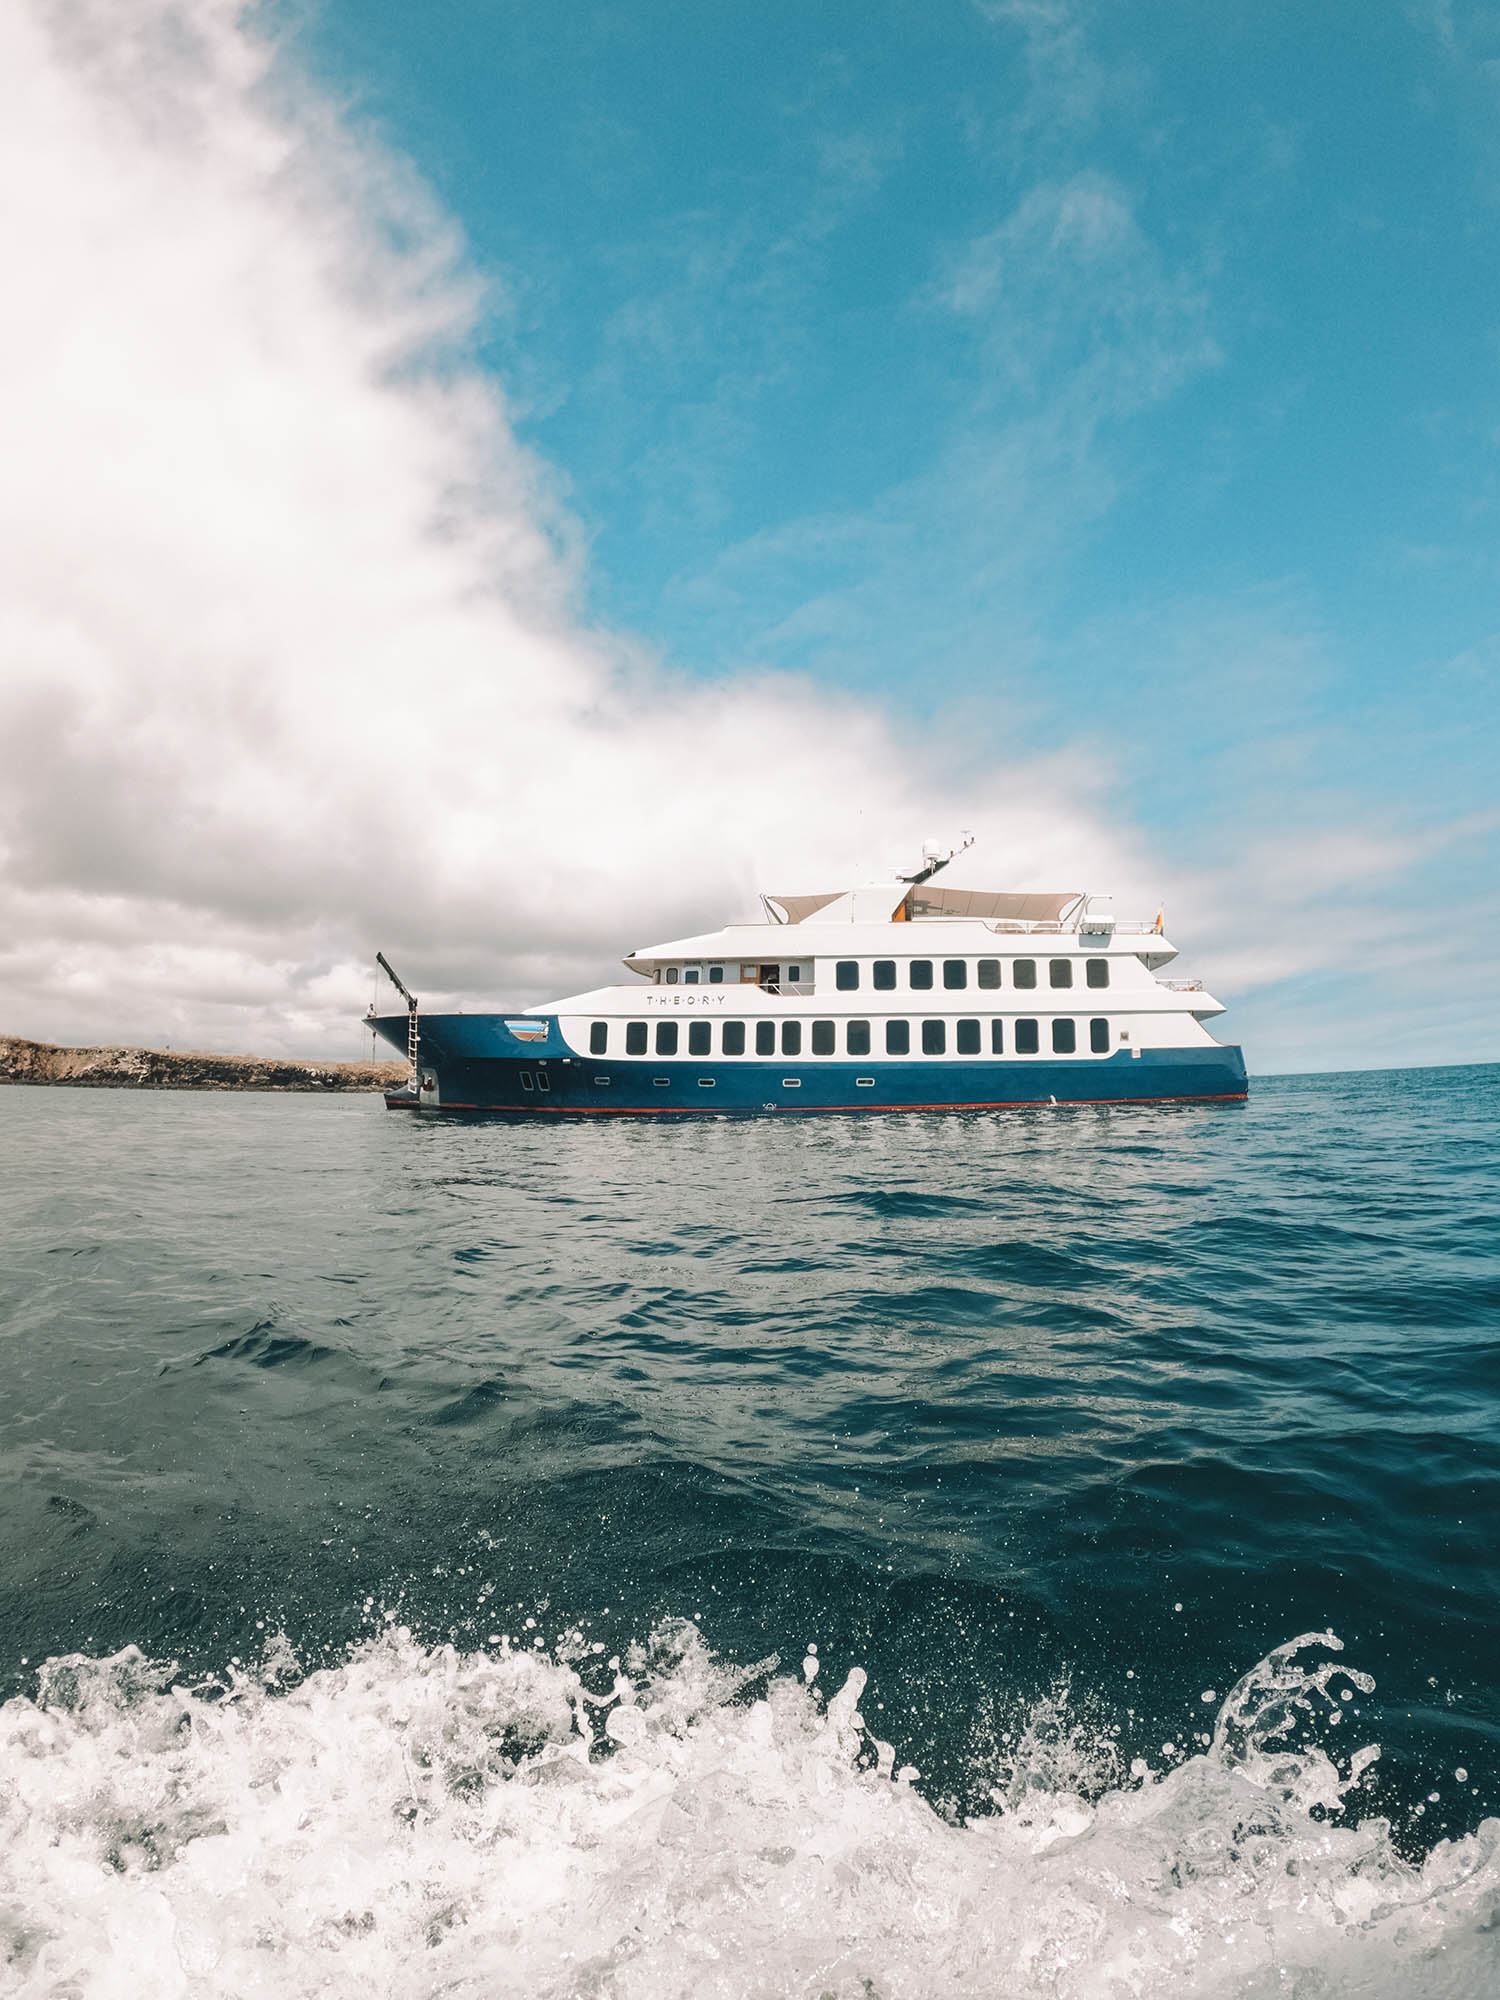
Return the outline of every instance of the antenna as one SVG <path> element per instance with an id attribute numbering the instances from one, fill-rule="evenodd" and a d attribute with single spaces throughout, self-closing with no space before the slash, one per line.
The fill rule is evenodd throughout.
<path id="1" fill-rule="evenodd" d="M 959 843 L 945 854 L 941 853 L 935 842 L 925 842 L 923 848 L 924 867 L 914 875 L 897 877 L 912 886 L 917 886 L 925 882 L 948 865 L 955 858 L 974 844 L 975 837 L 971 830 L 963 829 Z"/>

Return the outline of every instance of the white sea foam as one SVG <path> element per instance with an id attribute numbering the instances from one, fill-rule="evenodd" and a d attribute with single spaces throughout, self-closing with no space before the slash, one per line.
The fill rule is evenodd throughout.
<path id="1" fill-rule="evenodd" d="M 1314 1741 L 1350 1680 L 1329 1634 L 1293 1642 L 1249 1673 L 1220 1707 L 1210 1746 L 1168 1771 L 1111 1779 L 1112 1738 L 1089 1734 L 1058 1709 L 1037 1710 L 996 1755 L 992 1814 L 953 1826 L 936 1813 L 860 1716 L 861 1673 L 827 1699 L 810 1678 L 732 1671 L 714 1661 L 691 1626 L 675 1626 L 600 1674 L 581 1645 L 425 1650 L 398 1626 L 294 1686 L 285 1657 L 216 1688 L 187 1690 L 135 1652 L 49 1662 L 35 1702 L 15 1698 L 0 1709 L 0 1993 L 88 2000 L 212 2000 L 226 1995 L 425 1996 L 808 1996 L 808 2000 L 976 1995 L 1081 2000 L 1173 1995 L 1474 1997 L 1500 1991 L 1500 1820 L 1410 1866 L 1377 1820 L 1333 1826 L 1323 1815 L 1358 1787 L 1369 1749 L 1336 1762 Z"/>

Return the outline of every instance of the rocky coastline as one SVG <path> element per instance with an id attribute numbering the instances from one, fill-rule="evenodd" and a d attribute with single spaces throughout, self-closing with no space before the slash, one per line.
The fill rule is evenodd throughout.
<path id="1" fill-rule="evenodd" d="M 219 1055 L 193 1051 L 169 1051 L 125 1046 L 63 1047 L 10 1036 L 0 1036 L 0 1085 L 50 1085 L 97 1088 L 170 1089 L 343 1093 L 391 1090 L 405 1083 L 411 1074 L 407 1062 L 310 1061 Z"/>

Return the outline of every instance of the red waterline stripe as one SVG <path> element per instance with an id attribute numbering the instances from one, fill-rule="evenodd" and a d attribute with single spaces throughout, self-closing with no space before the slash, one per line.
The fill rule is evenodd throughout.
<path id="1" fill-rule="evenodd" d="M 565 1106 L 532 1104 L 493 1104 L 443 1103 L 432 1108 L 444 1112 L 512 1112 L 524 1115 L 615 1116 L 727 1115 L 707 1105 L 688 1107 Z M 832 1106 L 787 1103 L 785 1108 L 804 1114 L 823 1113 L 838 1115 L 847 1112 L 861 1113 L 1023 1108 L 1055 1108 L 1050 1100 L 1029 1099 L 975 1102 L 918 1104 L 855 1104 Z M 1248 1101 L 1248 1090 L 1237 1093 L 1201 1093 L 1185 1095 L 1095 1099 L 1056 1099 L 1055 1107 Z M 753 1115 L 752 1107 L 733 1107 Z"/>

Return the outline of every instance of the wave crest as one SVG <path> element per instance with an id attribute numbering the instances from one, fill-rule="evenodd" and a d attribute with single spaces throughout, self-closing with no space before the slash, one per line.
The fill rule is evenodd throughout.
<path id="1" fill-rule="evenodd" d="M 29 1996 L 146 1992 L 165 2000 L 250 1994 L 391 1995 L 804 1996 L 811 2000 L 998 1995 L 1074 2000 L 1185 1994 L 1470 1996 L 1500 1987 L 1500 1820 L 1410 1865 L 1393 1848 L 1386 1823 L 1341 1812 L 1376 1751 L 1370 1745 L 1337 1759 L 1321 1740 L 1364 1677 L 1342 1666 L 1333 1634 L 1307 1634 L 1260 1661 L 1221 1705 L 1208 1747 L 1164 1773 L 1117 1771 L 1109 1738 L 1044 1703 L 994 1758 L 992 1815 L 953 1825 L 935 1812 L 861 1715 L 862 1672 L 824 1699 L 812 1650 L 799 1678 L 716 1661 L 690 1623 L 665 1625 L 623 1659 L 605 1661 L 574 1631 L 549 1648 L 506 1639 L 479 1653 L 425 1647 L 394 1622 L 336 1666 L 301 1677 L 283 1641 L 252 1671 L 235 1662 L 222 1681 L 187 1688 L 136 1651 L 49 1661 L 35 1699 L 0 1707 L 0 1991 Z"/>

